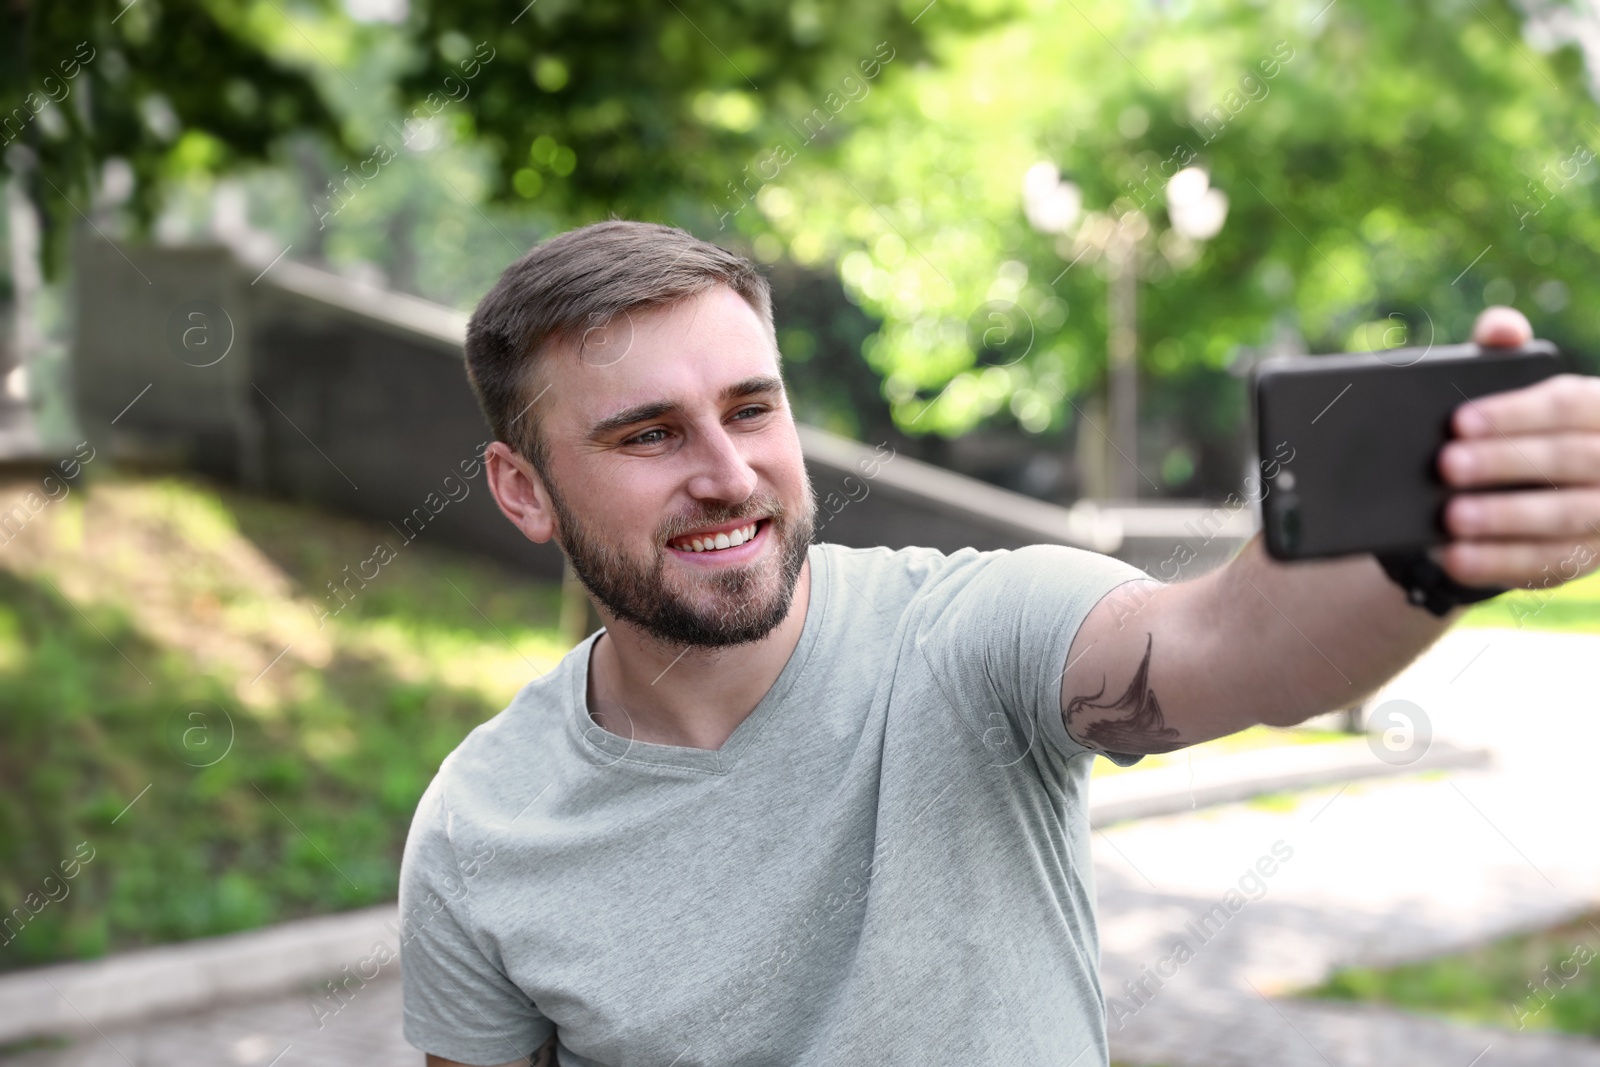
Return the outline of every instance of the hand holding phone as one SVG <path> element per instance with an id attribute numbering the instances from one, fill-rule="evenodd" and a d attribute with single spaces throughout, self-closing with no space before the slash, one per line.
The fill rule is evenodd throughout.
<path id="1" fill-rule="evenodd" d="M 1284 560 L 1373 552 L 1425 562 L 1453 583 L 1467 588 L 1506 587 L 1547 590 L 1600 568 L 1600 376 L 1559 372 L 1553 347 L 1535 340 L 1527 319 L 1510 307 L 1490 307 L 1478 316 L 1470 346 L 1313 358 L 1262 365 L 1253 389 L 1264 464 L 1263 514 L 1268 552 Z M 1335 419 L 1344 403 L 1363 397 L 1370 401 Z M 1357 389 L 1351 371 L 1368 383 L 1384 387 Z M 1467 599 L 1445 590 L 1457 604 Z"/>
<path id="2" fill-rule="evenodd" d="M 1460 489 L 1446 484 L 1439 467 L 1440 451 L 1452 437 L 1452 419 L 1458 407 L 1488 395 L 1518 389 L 1554 376 L 1563 368 L 1560 356 L 1549 342 L 1531 340 L 1517 348 L 1484 348 L 1476 344 L 1330 356 L 1285 358 L 1266 361 L 1256 369 L 1253 386 L 1261 457 L 1271 459 L 1261 508 L 1268 553 L 1283 561 L 1424 548 L 1448 542 L 1445 506 Z M 1536 485 L 1531 474 L 1522 485 Z M 1517 488 L 1502 482 L 1495 489 Z"/>

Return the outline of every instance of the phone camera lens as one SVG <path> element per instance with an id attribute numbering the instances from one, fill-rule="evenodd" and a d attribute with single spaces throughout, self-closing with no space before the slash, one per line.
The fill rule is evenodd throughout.
<path id="1" fill-rule="evenodd" d="M 1276 506 L 1271 510 L 1277 541 L 1287 555 L 1293 555 L 1299 547 L 1301 531 L 1301 523 L 1297 497 L 1294 493 L 1286 491 L 1282 485 L 1286 475 L 1280 475 L 1279 483 L 1280 491 L 1276 497 Z"/>

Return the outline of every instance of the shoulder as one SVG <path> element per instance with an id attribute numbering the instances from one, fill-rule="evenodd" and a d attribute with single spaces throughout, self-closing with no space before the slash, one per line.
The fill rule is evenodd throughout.
<path id="1" fill-rule="evenodd" d="M 1147 577 L 1142 570 L 1117 558 L 1079 548 L 1055 544 L 1036 544 L 1013 549 L 982 551 L 968 549 L 945 556 L 928 569 L 909 606 L 915 631 L 922 636 L 929 630 L 961 629 L 983 620 L 1003 621 L 1006 625 L 1019 624 L 1037 625 L 1060 616 L 1080 615 L 1110 589 L 1122 583 Z"/>
<path id="2" fill-rule="evenodd" d="M 462 823 L 493 824 L 511 820 L 526 806 L 528 783 L 533 780 L 549 781 L 549 774 L 530 775 L 530 768 L 546 766 L 562 752 L 575 692 L 593 641 L 592 637 L 576 646 L 552 670 L 526 684 L 498 714 L 474 728 L 442 762 L 420 803 L 413 824 L 414 831 L 425 824 L 452 837 Z"/>
<path id="3" fill-rule="evenodd" d="M 971 547 L 948 553 L 924 546 L 892 549 L 885 547 L 857 548 L 821 543 L 813 546 L 813 561 L 827 567 L 832 596 L 867 599 L 883 614 L 892 607 L 931 618 L 960 602 L 1043 594 L 1056 597 L 1066 594 L 1103 591 L 1108 581 L 1114 583 L 1144 576 L 1143 572 L 1120 560 L 1088 550 L 1058 544 L 1036 544 L 1019 548 L 982 551 Z"/>
<path id="4" fill-rule="evenodd" d="M 912 547 L 893 549 L 886 547 L 854 548 L 827 543 L 813 545 L 814 559 L 819 559 L 829 568 L 830 574 L 862 591 L 869 587 L 884 593 L 899 592 L 912 596 L 941 575 L 983 554 L 969 548 L 948 554 L 934 548 Z"/>

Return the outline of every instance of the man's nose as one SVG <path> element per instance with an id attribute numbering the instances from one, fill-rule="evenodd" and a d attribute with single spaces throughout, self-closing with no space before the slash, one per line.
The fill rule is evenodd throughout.
<path id="1" fill-rule="evenodd" d="M 737 443 L 722 425 L 718 424 L 715 428 L 701 432 L 695 444 L 695 471 L 687 487 L 690 494 L 698 499 L 714 500 L 738 503 L 748 498 L 754 491 L 758 481 L 756 473 L 746 460 Z"/>

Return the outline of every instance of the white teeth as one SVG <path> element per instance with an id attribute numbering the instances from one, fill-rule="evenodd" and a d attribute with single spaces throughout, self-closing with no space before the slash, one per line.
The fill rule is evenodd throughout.
<path id="1" fill-rule="evenodd" d="M 681 546 L 682 550 L 698 552 L 719 550 L 740 545 L 752 539 L 757 531 L 758 523 L 754 523 L 727 533 L 719 533 L 712 537 L 699 537 L 691 538 Z"/>

